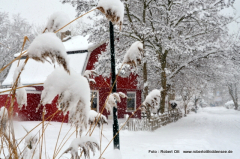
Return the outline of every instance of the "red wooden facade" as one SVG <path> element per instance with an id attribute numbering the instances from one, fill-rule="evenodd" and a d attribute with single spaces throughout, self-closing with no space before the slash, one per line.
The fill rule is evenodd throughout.
<path id="1" fill-rule="evenodd" d="M 127 99 L 121 99 L 121 103 L 118 103 L 118 118 L 123 118 L 125 114 L 131 115 L 136 108 L 141 105 L 141 90 L 137 88 L 137 75 L 132 75 L 127 78 L 124 78 L 119 76 L 117 80 L 117 92 L 122 92 L 126 94 L 129 92 L 135 93 L 135 109 L 128 112 L 127 109 Z M 35 86 L 36 92 L 27 91 L 28 106 L 23 108 L 22 110 L 19 110 L 15 101 L 14 106 L 14 113 L 19 120 L 30 121 L 37 121 L 42 120 L 42 105 L 37 113 L 36 110 L 40 102 L 41 96 L 41 91 L 43 90 L 43 86 Z M 98 98 L 97 100 L 98 104 L 97 112 L 101 112 L 104 106 L 105 101 L 111 89 L 110 82 L 110 78 L 105 79 L 101 76 L 97 76 L 95 79 L 96 83 L 90 85 L 92 91 L 98 92 Z M 91 52 L 87 62 L 85 70 L 94 70 L 94 64 L 98 59 L 98 55 L 106 48 L 106 44 L 103 44 L 95 49 Z M 51 104 L 46 105 L 46 112 L 45 119 L 47 118 L 57 111 L 57 101 L 58 97 L 56 97 Z M 68 117 L 64 117 L 62 113 L 58 113 L 52 118 L 48 118 L 54 121 L 59 121 L 61 122 L 64 118 L 64 122 L 67 122 Z M 5 94 L 0 96 L 0 107 L 4 106 L 7 100 L 8 96 L 9 95 Z M 139 109 L 135 114 L 134 117 L 141 118 L 141 113 Z M 102 113 L 108 117 L 110 113 L 105 110 Z M 8 100 L 8 107 L 10 98 Z"/>

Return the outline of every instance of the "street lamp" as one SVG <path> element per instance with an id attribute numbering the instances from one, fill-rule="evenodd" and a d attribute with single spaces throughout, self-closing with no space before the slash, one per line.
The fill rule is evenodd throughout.
<path id="1" fill-rule="evenodd" d="M 116 81 L 115 64 L 115 59 L 114 42 L 114 29 L 113 25 L 111 21 L 109 21 L 110 29 L 110 41 L 111 57 L 111 68 L 112 84 L 112 88 L 113 86 L 112 92 L 116 92 L 116 84 L 115 79 Z M 115 136 L 113 143 L 114 141 L 114 149 L 120 149 L 119 136 L 119 132 L 118 134 L 119 128 L 117 116 L 117 108 L 115 107 L 113 107 L 113 138 L 116 134 L 116 138 Z"/>

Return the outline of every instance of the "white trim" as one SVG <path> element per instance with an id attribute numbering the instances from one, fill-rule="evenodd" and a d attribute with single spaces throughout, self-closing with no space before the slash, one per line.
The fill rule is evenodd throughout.
<path id="1" fill-rule="evenodd" d="M 26 94 L 41 94 L 43 92 L 41 91 L 36 91 L 38 90 L 32 91 L 27 91 L 29 90 L 25 91 L 28 93 Z"/>
<path id="2" fill-rule="evenodd" d="M 85 75 L 84 74 L 86 70 L 87 65 L 91 54 L 93 52 L 88 52 L 86 57 L 85 60 L 82 70 L 81 75 Z"/>
<path id="3" fill-rule="evenodd" d="M 126 105 L 126 112 L 134 112 L 136 109 L 136 100 L 137 100 L 136 96 L 137 92 L 133 91 L 127 91 L 127 95 L 129 93 L 134 93 L 135 95 L 135 101 L 134 106 L 134 110 L 128 110 L 127 107 L 127 102 Z"/>
<path id="4" fill-rule="evenodd" d="M 103 41 L 97 44 L 94 44 L 90 46 L 89 45 L 88 52 L 88 53 L 85 59 L 84 65 L 82 69 L 82 76 L 86 70 L 87 65 L 92 52 L 99 47 L 105 43 L 107 42 L 105 41 Z"/>
<path id="5" fill-rule="evenodd" d="M 91 92 L 96 92 L 97 94 L 97 112 L 99 112 L 99 90 L 91 90 Z"/>

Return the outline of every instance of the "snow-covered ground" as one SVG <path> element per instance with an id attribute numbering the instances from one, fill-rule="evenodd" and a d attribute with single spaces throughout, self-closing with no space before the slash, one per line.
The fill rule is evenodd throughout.
<path id="1" fill-rule="evenodd" d="M 197 114 L 192 113 L 176 122 L 163 127 L 153 132 L 144 132 L 138 131 L 138 132 L 123 130 L 120 134 L 120 147 L 123 159 L 142 159 L 140 158 L 149 159 L 161 158 L 172 159 L 193 159 L 200 158 L 223 159 L 229 158 L 234 159 L 239 159 L 240 153 L 240 111 L 230 110 L 223 107 L 208 107 L 203 109 L 199 110 Z M 52 158 L 54 149 L 61 123 L 51 122 L 47 129 L 46 134 L 47 148 L 46 148 L 48 156 Z M 40 122 L 15 122 L 16 131 L 16 135 L 19 140 L 25 133 L 21 126 L 22 124 L 28 129 L 30 129 Z M 104 134 L 102 146 L 104 149 L 112 137 L 112 123 L 110 123 L 104 127 L 103 134 Z M 215 150 L 234 151 L 231 153 L 183 153 L 183 151 L 194 151 L 197 150 Z M 149 153 L 149 149 L 155 151 L 166 150 L 170 151 L 179 150 L 181 153 Z M 60 139 L 61 140 L 70 128 L 70 125 L 64 124 Z M 65 145 L 60 154 L 66 149 L 74 138 L 75 133 L 70 140 Z M 99 128 L 96 128 L 93 134 L 95 138 L 99 139 Z M 113 149 L 112 143 L 106 151 L 106 154 Z M 99 158 L 99 152 L 98 152 L 94 158 Z M 69 156 L 68 155 L 64 155 L 63 159 Z M 121 123 L 125 120 L 120 120 L 119 123 Z M 45 151 L 44 156 L 45 158 Z"/>

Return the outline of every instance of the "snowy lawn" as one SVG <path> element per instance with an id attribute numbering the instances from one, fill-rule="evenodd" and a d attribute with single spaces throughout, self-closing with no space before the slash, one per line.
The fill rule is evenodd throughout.
<path id="1" fill-rule="evenodd" d="M 224 159 L 228 158 L 235 159 L 239 158 L 240 154 L 240 111 L 229 110 L 223 107 L 210 107 L 199 110 L 197 114 L 192 113 L 176 122 L 163 127 L 153 132 L 133 132 L 125 130 L 120 132 L 120 147 L 123 159 L 138 159 L 143 158 L 156 159 L 154 158 L 179 159 L 207 158 L 216 159 Z M 47 146 L 46 150 L 49 157 L 52 158 L 54 149 L 61 123 L 51 122 L 46 131 L 46 138 Z M 29 130 L 38 124 L 40 122 L 15 122 L 15 128 L 16 136 L 19 140 L 25 133 L 21 125 L 24 125 Z M 109 125 L 104 125 L 103 133 L 106 138 L 103 137 L 102 151 L 112 138 L 112 122 L 109 121 Z M 231 153 L 183 153 L 183 151 L 191 151 L 194 150 L 218 150 L 234 151 Z M 149 150 L 159 151 L 162 150 L 166 150 L 170 151 L 179 150 L 181 153 L 149 153 Z M 64 123 L 60 139 L 61 140 L 70 128 L 70 125 Z M 75 135 L 75 133 L 65 145 L 59 154 L 60 155 L 70 144 Z M 96 128 L 93 134 L 94 137 L 99 140 L 99 128 Z M 106 154 L 113 149 L 112 143 L 106 151 Z M 98 151 L 94 158 L 99 158 L 99 153 Z M 65 155 L 61 158 L 69 158 L 69 155 Z M 124 120 L 120 120 L 119 123 L 125 122 Z M 43 152 L 44 156 L 45 158 L 45 152 Z M 85 136 L 86 132 L 83 133 Z M 34 132 L 37 132 L 39 129 Z"/>

